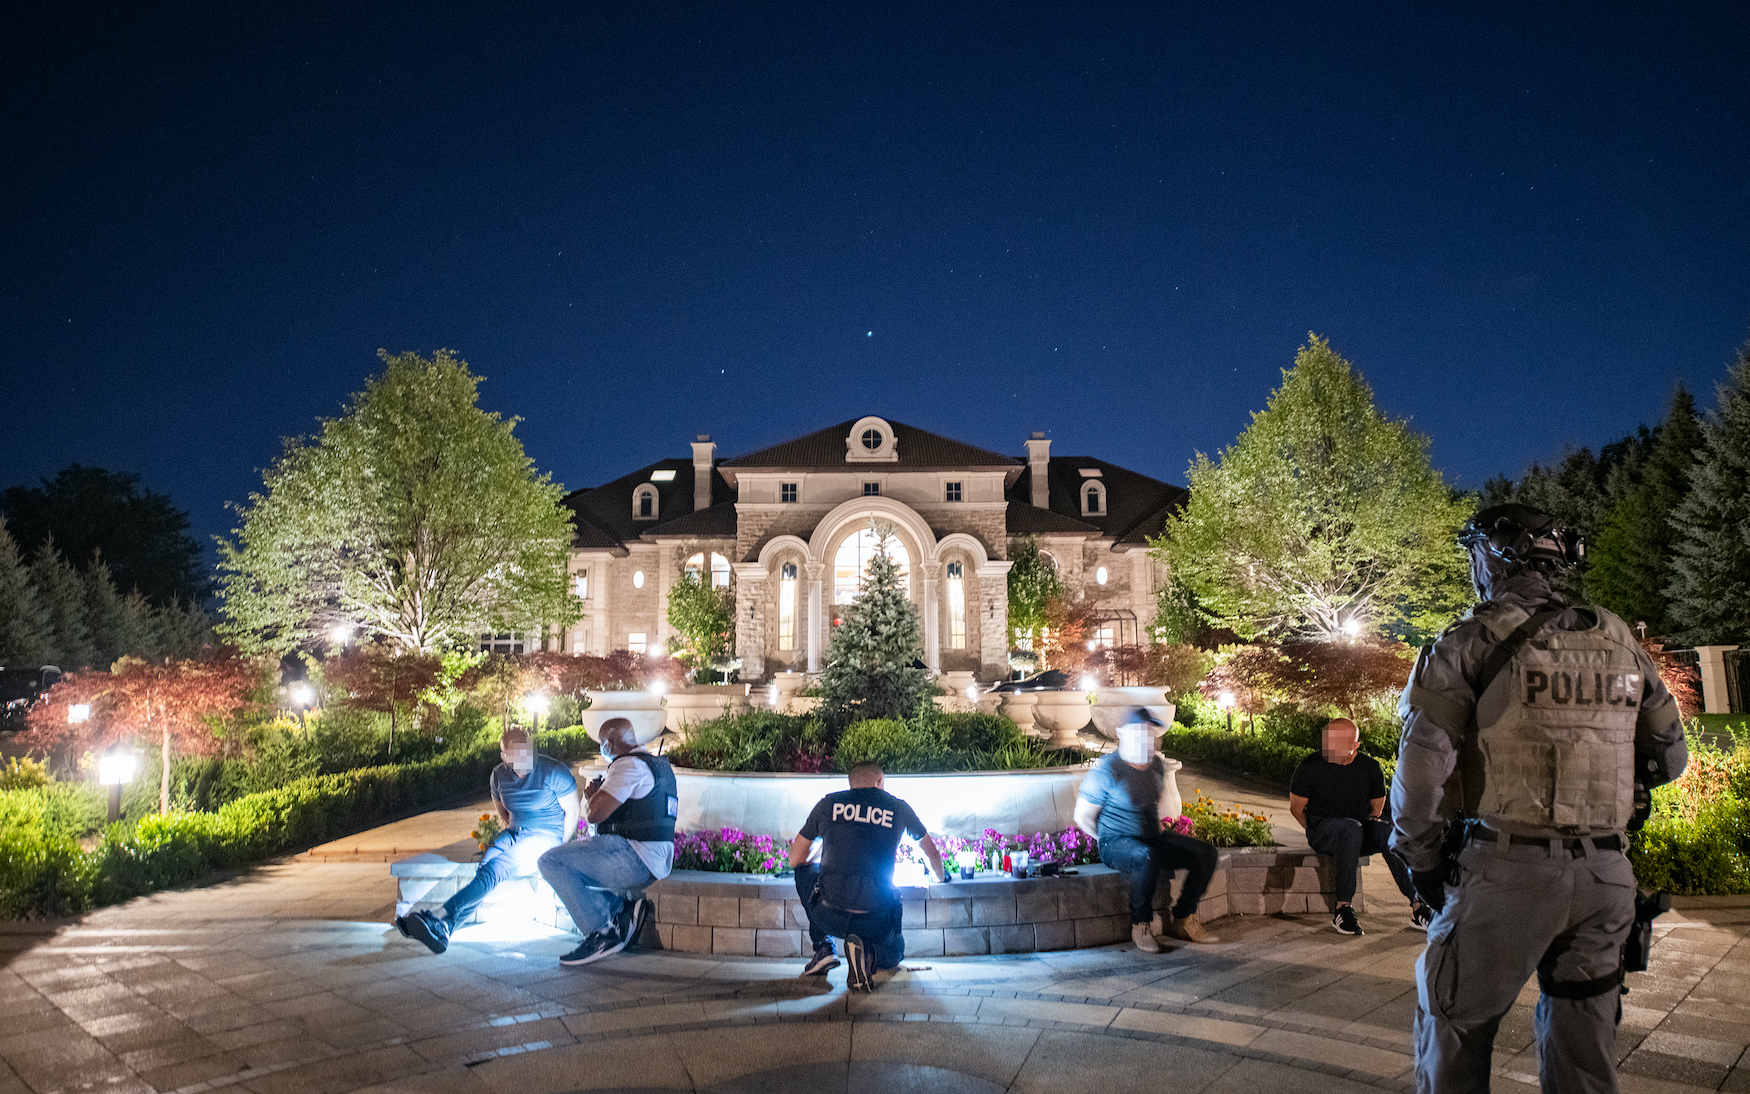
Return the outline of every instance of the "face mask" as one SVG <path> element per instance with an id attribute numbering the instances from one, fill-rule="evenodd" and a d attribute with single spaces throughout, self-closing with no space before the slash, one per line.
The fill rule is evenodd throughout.
<path id="1" fill-rule="evenodd" d="M 1121 758 L 1129 763 L 1140 764 L 1149 762 L 1152 751 L 1152 734 L 1140 727 L 1136 728 L 1121 727 L 1118 731 L 1119 744 L 1118 749 Z"/>

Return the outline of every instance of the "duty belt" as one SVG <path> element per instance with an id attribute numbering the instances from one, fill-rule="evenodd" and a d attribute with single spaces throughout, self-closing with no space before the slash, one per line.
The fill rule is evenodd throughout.
<path id="1" fill-rule="evenodd" d="M 1566 838 L 1555 841 L 1551 839 L 1512 833 L 1507 839 L 1511 845 L 1537 846 L 1547 848 L 1552 842 L 1557 842 L 1574 858 L 1585 854 L 1584 842 L 1578 838 Z M 1598 850 L 1619 851 L 1623 849 L 1623 839 L 1618 835 L 1612 834 L 1591 839 L 1593 847 Z M 1491 843 L 1496 842 L 1501 836 L 1494 831 L 1479 825 L 1469 834 L 1470 838 Z"/>

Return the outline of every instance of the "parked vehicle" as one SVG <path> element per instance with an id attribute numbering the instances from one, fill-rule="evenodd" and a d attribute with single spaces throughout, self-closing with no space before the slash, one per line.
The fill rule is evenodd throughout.
<path id="1" fill-rule="evenodd" d="M 62 671 L 54 665 L 44 665 L 34 669 L 0 666 L 0 733 L 11 733 L 24 729 L 29 710 L 62 677 Z"/>

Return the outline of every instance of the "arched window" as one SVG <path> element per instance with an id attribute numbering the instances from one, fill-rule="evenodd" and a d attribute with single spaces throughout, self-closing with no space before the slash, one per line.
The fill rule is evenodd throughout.
<path id="1" fill-rule="evenodd" d="M 856 597 L 861 579 L 870 559 L 877 553 L 878 542 L 873 530 L 863 529 L 845 540 L 836 553 L 834 563 L 834 587 L 833 602 L 837 604 L 850 603 Z M 904 544 L 896 538 L 890 538 L 887 543 L 888 556 L 896 564 L 898 583 L 901 591 L 909 595 L 909 554 Z"/>
<path id="2" fill-rule="evenodd" d="M 966 649 L 966 619 L 963 563 L 955 561 L 947 565 L 947 584 L 949 620 L 949 647 L 953 649 Z"/>
<path id="3" fill-rule="evenodd" d="M 794 562 L 786 562 L 780 567 L 778 646 L 780 650 L 796 650 L 796 593 L 798 568 Z"/>
<path id="4" fill-rule="evenodd" d="M 730 583 L 731 568 L 727 559 L 718 553 L 711 553 L 709 557 L 710 583 L 712 587 L 727 587 Z M 684 564 L 684 573 L 693 574 L 703 574 L 706 562 L 704 552 L 689 557 Z"/>
<path id="5" fill-rule="evenodd" d="M 1100 516 L 1106 514 L 1106 491 L 1103 483 L 1097 480 L 1089 480 L 1084 483 L 1081 494 L 1082 500 L 1082 516 Z"/>
<path id="6" fill-rule="evenodd" d="M 659 495 L 656 486 L 646 483 L 636 487 L 633 497 L 633 519 L 638 520 L 656 520 L 659 515 Z"/>

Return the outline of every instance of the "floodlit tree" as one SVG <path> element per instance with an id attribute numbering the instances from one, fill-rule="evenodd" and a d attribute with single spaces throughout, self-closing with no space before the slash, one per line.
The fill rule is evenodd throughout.
<path id="1" fill-rule="evenodd" d="M 1691 394 L 1679 386 L 1667 416 L 1638 466 L 1625 466 L 1613 485 L 1618 496 L 1601 521 L 1595 539 L 1588 545 L 1585 596 L 1632 622 L 1645 622 L 1651 635 L 1666 635 L 1672 628 L 1665 589 L 1672 579 L 1672 513 L 1689 492 L 1690 472 L 1704 441 Z"/>
<path id="2" fill-rule="evenodd" d="M 735 595 L 728 586 L 714 587 L 705 573 L 687 572 L 675 583 L 668 594 L 667 619 L 680 640 L 679 656 L 698 673 L 726 663 L 734 647 L 735 631 Z"/>
<path id="3" fill-rule="evenodd" d="M 1190 498 L 1185 508 L 1169 519 L 1151 551 L 1192 594 L 1209 620 L 1244 637 L 1300 635 L 1330 640 L 1343 636 L 1352 620 L 1369 632 L 1426 635 L 1438 629 L 1471 600 L 1465 556 L 1455 543 L 1456 530 L 1472 511 L 1468 499 L 1451 491 L 1429 464 L 1427 439 L 1376 410 L 1369 385 L 1323 339 L 1311 334 L 1266 407 L 1215 464 L 1200 452 L 1189 470 Z"/>
<path id="4" fill-rule="evenodd" d="M 20 742 L 30 751 L 45 755 L 53 748 L 70 744 L 76 750 L 97 751 L 112 742 L 131 737 L 159 744 L 161 756 L 160 811 L 168 813 L 170 776 L 173 751 L 208 756 L 221 750 L 224 742 L 215 725 L 251 704 L 252 695 L 264 686 L 267 670 L 264 662 L 242 658 L 230 650 L 216 650 L 201 658 L 148 660 L 125 656 L 109 672 L 95 671 L 65 675 L 29 713 L 29 729 Z M 72 704 L 89 706 L 89 718 L 74 723 L 68 716 Z"/>
<path id="5" fill-rule="evenodd" d="M 289 442 L 285 454 L 264 475 L 265 490 L 239 509 L 243 524 L 219 549 L 226 632 L 250 651 L 283 652 L 312 644 L 337 624 L 352 625 L 409 653 L 432 653 L 467 640 L 482 629 L 531 631 L 568 626 L 580 617 L 580 604 L 566 588 L 564 565 L 571 535 L 570 516 L 559 506 L 563 488 L 535 472 L 514 432 L 516 421 L 477 408 L 479 381 L 464 362 L 441 349 L 430 361 L 411 353 L 379 355 L 386 366 L 339 418 L 324 420 L 319 437 Z"/>
<path id="6" fill-rule="evenodd" d="M 842 620 L 830 636 L 820 683 L 826 717 L 842 724 L 859 719 L 904 717 L 935 691 L 920 664 L 923 637 L 917 611 L 899 585 L 897 567 L 886 551 L 893 528 L 877 521 L 872 523 L 879 545 L 866 567 L 856 599 L 842 610 Z"/>
<path id="7" fill-rule="evenodd" d="M 349 647 L 321 664 L 322 680 L 332 696 L 355 708 L 388 714 L 390 718 L 388 757 L 393 760 L 395 738 L 402 712 L 412 713 L 414 708 L 423 704 L 427 692 L 440 681 L 445 666 L 439 656 L 405 652 L 375 644 Z"/>
<path id="8" fill-rule="evenodd" d="M 1694 644 L 1743 643 L 1750 635 L 1750 345 L 1747 341 L 1730 370 L 1727 382 L 1719 388 L 1716 408 L 1703 423 L 1704 444 L 1691 471 L 1691 490 L 1670 515 L 1675 538 L 1672 561 L 1673 576 L 1666 590 L 1670 619 L 1681 629 L 1680 640 Z"/>
<path id="9" fill-rule="evenodd" d="M 1064 596 L 1066 587 L 1052 560 L 1040 550 L 1037 537 L 1029 536 L 1014 547 L 1010 553 L 1011 566 L 1008 576 L 1008 606 L 1009 646 L 1014 647 L 1018 639 L 1030 640 L 1038 636 L 1047 625 L 1047 607 L 1051 600 Z"/>

